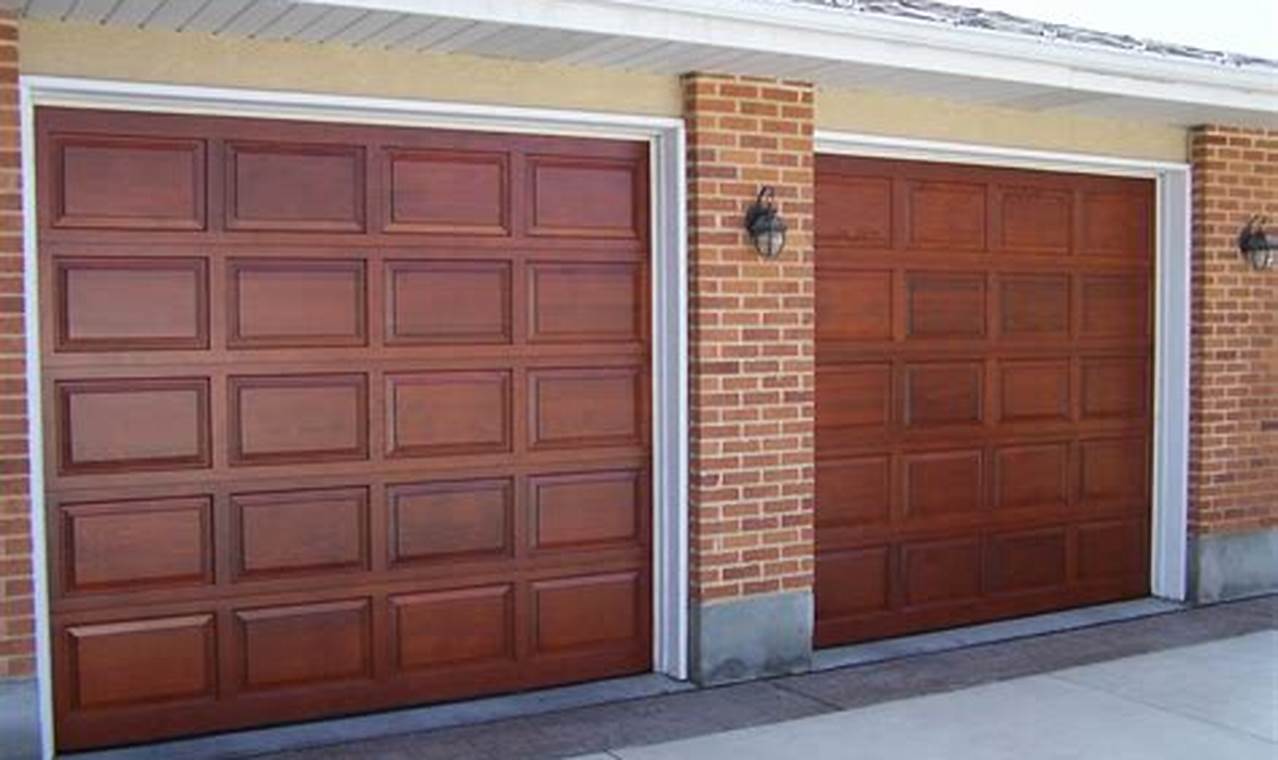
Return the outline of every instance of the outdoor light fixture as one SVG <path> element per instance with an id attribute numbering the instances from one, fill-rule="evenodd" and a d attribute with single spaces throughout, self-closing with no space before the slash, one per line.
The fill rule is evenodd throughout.
<path id="1" fill-rule="evenodd" d="M 1265 217 L 1256 214 L 1250 218 L 1239 234 L 1238 243 L 1241 253 L 1249 262 L 1255 270 L 1260 271 L 1272 269 L 1275 265 L 1278 242 L 1269 240 L 1264 228 Z"/>
<path id="2" fill-rule="evenodd" d="M 762 186 L 756 200 L 747 211 L 745 218 L 745 226 L 755 248 L 762 257 L 769 259 L 777 257 L 784 248 L 787 228 L 785 222 L 780 217 L 774 201 L 774 189 L 770 186 Z"/>

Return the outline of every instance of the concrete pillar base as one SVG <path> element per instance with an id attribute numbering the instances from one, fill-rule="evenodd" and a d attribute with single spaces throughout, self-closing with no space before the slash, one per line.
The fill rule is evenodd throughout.
<path id="1" fill-rule="evenodd" d="M 700 685 L 710 685 L 750 680 L 757 678 L 806 672 L 811 668 L 814 607 L 812 592 L 803 590 L 706 603 L 695 609 L 692 616 L 692 679 Z"/>
<path id="2" fill-rule="evenodd" d="M 1193 537 L 1190 542 L 1190 592 L 1192 600 L 1199 603 L 1208 603 L 1268 593 L 1278 592 L 1278 528 L 1251 532 L 1210 534 Z"/>

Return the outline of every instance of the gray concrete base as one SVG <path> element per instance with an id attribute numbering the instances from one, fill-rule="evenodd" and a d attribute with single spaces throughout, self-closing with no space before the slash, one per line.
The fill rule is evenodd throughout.
<path id="1" fill-rule="evenodd" d="M 697 684 L 706 685 L 743 681 L 762 677 L 803 673 L 811 668 L 814 607 L 812 592 L 806 590 L 708 603 L 694 609 L 692 617 L 691 676 Z"/>
<path id="2" fill-rule="evenodd" d="M 1193 537 L 1190 542 L 1190 594 L 1195 603 L 1209 603 L 1235 599 L 1278 591 L 1278 528 L 1237 534 L 1210 534 Z"/>
<path id="3" fill-rule="evenodd" d="M 35 679 L 0 681 L 0 760 L 29 760 L 40 757 L 40 737 L 38 715 L 38 693 Z"/>

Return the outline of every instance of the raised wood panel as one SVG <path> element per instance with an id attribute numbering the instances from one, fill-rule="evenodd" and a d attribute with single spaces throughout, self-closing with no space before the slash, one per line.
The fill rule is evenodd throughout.
<path id="1" fill-rule="evenodd" d="M 890 582 L 890 552 L 887 547 L 878 546 L 861 549 L 824 553 L 817 557 L 815 574 L 817 616 L 821 619 L 832 619 L 888 609 L 891 597 Z"/>
<path id="2" fill-rule="evenodd" d="M 986 333 L 986 319 L 985 308 L 986 286 L 984 276 L 935 272 L 911 272 L 906 275 L 907 301 L 907 330 L 909 338 L 982 338 Z"/>
<path id="3" fill-rule="evenodd" d="M 1140 499 L 1146 495 L 1148 480 L 1148 457 L 1146 441 L 1142 438 L 1129 437 L 1086 440 L 1081 442 L 1081 494 L 1086 501 L 1097 502 L 1127 501 Z"/>
<path id="4" fill-rule="evenodd" d="M 75 503 L 64 504 L 58 508 L 64 544 L 65 570 L 65 591 L 72 593 L 204 585 L 213 581 L 211 500 L 207 495 L 128 501 Z"/>
<path id="5" fill-rule="evenodd" d="M 231 496 L 232 523 L 234 527 L 235 573 L 238 579 L 249 580 L 287 575 L 365 569 L 369 563 L 369 534 L 368 491 L 363 488 L 334 489 L 238 494 Z"/>
<path id="6" fill-rule="evenodd" d="M 553 156 L 529 156 L 527 170 L 531 181 L 529 234 L 539 236 L 591 237 L 636 239 L 642 236 L 640 208 L 636 202 L 640 192 L 640 166 L 630 161 Z"/>
<path id="7" fill-rule="evenodd" d="M 480 664 L 515 659 L 514 592 L 508 584 L 437 592 L 392 595 L 389 599 L 391 614 L 391 634 L 395 668 L 400 671 L 412 671 L 452 666 Z"/>
<path id="8" fill-rule="evenodd" d="M 1072 193 L 1066 190 L 1055 190 L 1038 187 L 1013 187 L 1000 187 L 998 191 L 1000 217 L 1001 247 L 1010 251 L 1064 253 L 1070 248 L 1072 217 Z"/>
<path id="9" fill-rule="evenodd" d="M 550 654 L 574 649 L 632 647 L 640 640 L 642 586 L 636 573 L 613 573 L 602 575 L 589 575 L 535 582 L 531 585 L 535 651 L 540 654 Z"/>
<path id="10" fill-rule="evenodd" d="M 198 231 L 206 228 L 206 145 L 205 140 L 100 134 L 54 134 L 49 137 L 47 160 L 51 163 L 48 175 L 51 216 L 46 220 L 53 228 L 74 229 L 104 229 L 150 231 Z"/>
<path id="11" fill-rule="evenodd" d="M 1152 225 L 1149 199 L 1146 195 L 1130 192 L 1085 192 L 1082 197 L 1080 212 L 1082 217 L 1081 234 L 1078 249 L 1080 254 L 1143 259 L 1148 257 Z"/>
<path id="12" fill-rule="evenodd" d="M 1068 360 L 1025 360 L 1003 361 L 998 365 L 999 381 L 1000 419 L 1005 422 L 1066 421 L 1070 418 L 1070 365 Z"/>
<path id="13" fill-rule="evenodd" d="M 256 258 L 230 260 L 227 264 L 228 322 L 228 345 L 235 348 L 334 346 L 362 346 L 367 342 L 364 261 L 353 260 Z"/>
<path id="14" fill-rule="evenodd" d="M 1058 508 L 1066 506 L 1069 498 L 1069 445 L 1064 443 L 1007 446 L 996 449 L 993 456 L 994 507 L 1002 509 L 1017 509 L 1041 507 Z"/>
<path id="15" fill-rule="evenodd" d="M 532 535 L 531 545 L 538 550 L 563 550 L 592 547 L 601 544 L 634 544 L 640 540 L 641 520 L 640 507 L 643 496 L 643 481 L 641 473 L 635 470 L 571 473 L 536 476 L 529 479 Z"/>
<path id="16" fill-rule="evenodd" d="M 529 341 L 536 342 L 636 341 L 642 337 L 644 312 L 641 307 L 645 283 L 640 265 L 636 263 L 611 263 L 551 261 L 537 261 L 529 263 Z"/>
<path id="17" fill-rule="evenodd" d="M 999 276 L 1000 306 L 1000 332 L 1004 337 L 1040 340 L 1046 338 L 1068 338 L 1071 317 L 1070 298 L 1070 280 L 1068 274 L 1025 275 L 1003 275 Z"/>
<path id="18" fill-rule="evenodd" d="M 1150 320 L 1149 307 L 1149 278 L 1145 276 L 1112 276 L 1099 275 L 1082 278 L 1082 331 L 1085 337 L 1148 337 Z"/>
<path id="19" fill-rule="evenodd" d="M 204 468 L 210 465 L 209 382 L 202 378 L 174 378 L 170 379 L 124 379 L 69 381 L 56 383 L 59 418 L 59 469 L 64 474 Z"/>
<path id="20" fill-rule="evenodd" d="M 913 607 L 962 601 L 975 598 L 981 594 L 982 557 L 979 539 L 974 538 L 961 538 L 941 541 L 908 543 L 901 547 L 901 560 L 903 571 L 902 589 L 905 605 Z"/>
<path id="21" fill-rule="evenodd" d="M 885 455 L 847 459 L 822 460 L 817 463 L 816 493 L 816 525 L 821 526 L 850 526 L 867 523 L 885 522 L 889 518 L 891 506 L 891 459 Z"/>
<path id="22" fill-rule="evenodd" d="M 1065 529 L 1047 530 L 992 535 L 986 544 L 986 585 L 992 593 L 1011 593 L 1062 585 L 1067 581 L 1067 539 Z"/>
<path id="23" fill-rule="evenodd" d="M 904 460 L 904 489 L 906 514 L 913 519 L 934 517 L 977 510 L 983 506 L 983 454 L 979 451 L 946 451 L 910 454 Z"/>
<path id="24" fill-rule="evenodd" d="M 386 375 L 387 433 L 387 455 L 393 457 L 425 457 L 509 451 L 511 447 L 512 409 L 510 372 L 505 370 L 479 371 L 429 372 Z"/>
<path id="25" fill-rule="evenodd" d="M 371 610 L 367 598 L 298 605 L 238 610 L 234 614 L 237 630 L 238 655 L 242 660 L 241 685 L 246 691 L 304 686 L 351 679 L 372 677 Z"/>
<path id="26" fill-rule="evenodd" d="M 893 398 L 891 365 L 885 363 L 830 366 L 818 367 L 815 400 L 817 412 L 817 437 L 826 437 L 833 444 L 852 431 L 860 429 L 883 428 L 890 423 Z"/>
<path id="27" fill-rule="evenodd" d="M 984 369 L 980 362 L 958 363 L 923 363 L 907 365 L 905 369 L 905 421 L 907 426 L 914 428 L 957 424 L 979 424 L 983 419 Z"/>
<path id="28" fill-rule="evenodd" d="M 225 146 L 226 164 L 226 227 L 230 231 L 362 232 L 365 227 L 365 152 L 363 147 L 346 145 L 279 143 L 228 141 Z"/>
<path id="29" fill-rule="evenodd" d="M 54 257 L 55 351 L 105 351 L 203 349 L 209 347 L 207 262 L 198 258 L 96 258 Z"/>
<path id="30" fill-rule="evenodd" d="M 1090 523 L 1079 526 L 1077 530 L 1077 552 L 1078 574 L 1083 581 L 1101 581 L 1138 576 L 1145 571 L 1146 549 L 1145 523 L 1141 520 Z"/>
<path id="31" fill-rule="evenodd" d="M 476 555 L 503 556 L 513 554 L 514 490 L 510 478 L 487 479 L 397 484 L 388 486 L 386 495 L 391 524 L 390 561 L 395 565 Z"/>
<path id="32" fill-rule="evenodd" d="M 398 260 L 386 262 L 386 340 L 388 344 L 510 343 L 512 334 L 511 317 L 511 266 L 508 262 L 484 261 Z"/>
<path id="33" fill-rule="evenodd" d="M 69 626 L 66 630 L 70 692 L 73 709 L 84 710 L 149 705 L 214 698 L 216 687 L 215 622 L 211 613 L 130 621 Z"/>
<path id="34" fill-rule="evenodd" d="M 528 373 L 530 422 L 529 428 L 530 446 L 534 449 L 615 445 L 640 445 L 643 441 L 641 410 L 643 406 L 640 369 L 631 367 L 612 368 L 530 369 Z"/>
<path id="35" fill-rule="evenodd" d="M 490 152 L 391 148 L 384 153 L 388 178 L 383 202 L 386 212 L 383 229 L 388 232 L 423 233 L 463 235 L 509 235 L 509 158 L 505 152 Z"/>
<path id="36" fill-rule="evenodd" d="M 907 229 L 909 245 L 913 247 L 953 250 L 980 250 L 986 247 L 986 188 L 973 182 L 924 181 L 907 181 L 908 213 Z"/>
<path id="37" fill-rule="evenodd" d="M 1103 358 L 1084 358 L 1081 365 L 1081 389 L 1082 412 L 1084 418 L 1140 418 L 1147 415 L 1149 403 L 1150 381 L 1147 360 L 1143 356 L 1137 357 Z"/>
<path id="38" fill-rule="evenodd" d="M 236 376 L 229 378 L 230 412 L 229 431 L 231 464 L 240 465 L 366 459 L 368 454 L 367 405 L 367 377 L 363 374 L 305 374 L 268 376 Z"/>
<path id="39" fill-rule="evenodd" d="M 891 271 L 869 271 L 834 269 L 822 269 L 816 280 L 816 328 L 819 340 L 834 341 L 890 340 L 893 335 L 893 275 Z"/>
<path id="40" fill-rule="evenodd" d="M 891 178 L 874 177 L 846 177 L 838 175 L 827 175 L 823 180 L 820 193 L 816 195 L 817 220 L 816 233 L 818 239 L 839 245 L 886 248 L 892 246 L 893 195 Z"/>

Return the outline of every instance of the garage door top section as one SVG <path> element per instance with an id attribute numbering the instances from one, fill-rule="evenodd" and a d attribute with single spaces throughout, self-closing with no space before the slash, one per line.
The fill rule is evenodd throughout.
<path id="1" fill-rule="evenodd" d="M 309 717 L 645 670 L 649 660 L 649 360 L 647 146 L 629 142 L 54 109 L 37 114 L 48 520 L 53 573 L 54 661 L 60 742 L 67 748 Z"/>
<path id="2" fill-rule="evenodd" d="M 821 155 L 817 163 L 817 444 L 818 642 L 827 644 L 989 619 L 1143 593 L 1146 584 L 1152 384 L 1153 185 L 1151 181 Z"/>

